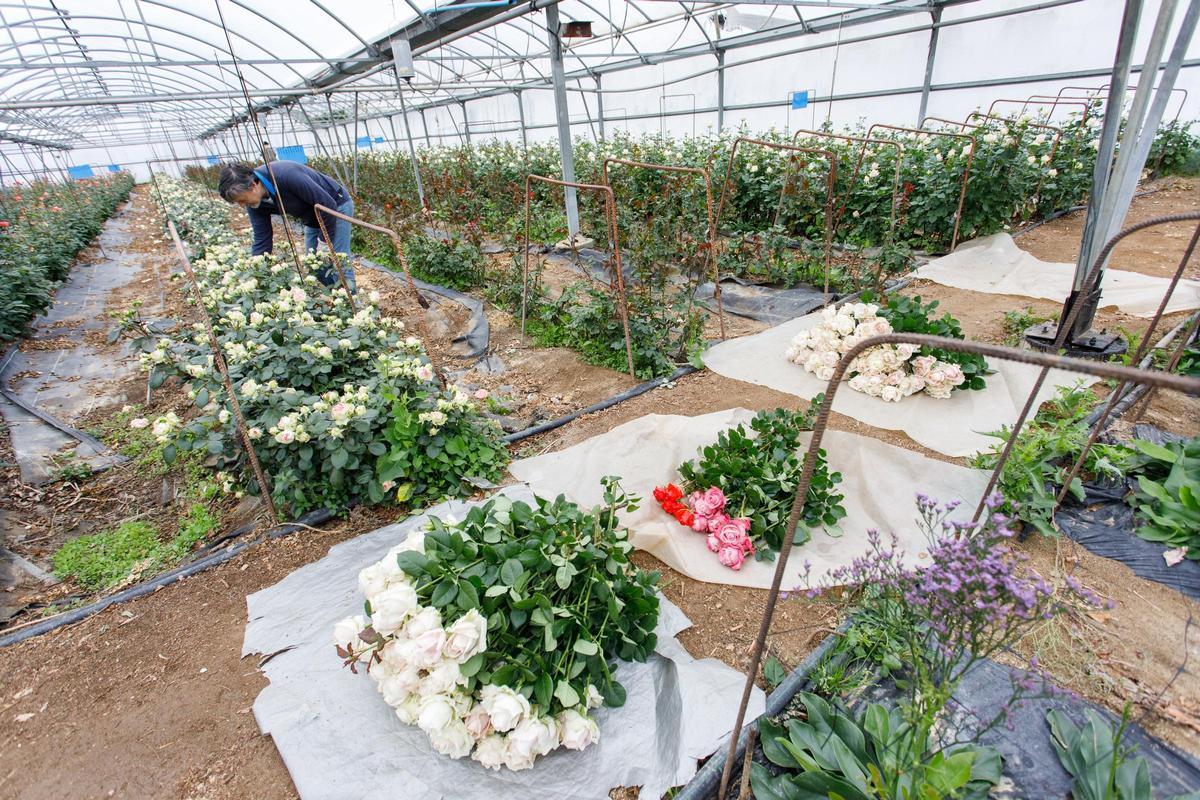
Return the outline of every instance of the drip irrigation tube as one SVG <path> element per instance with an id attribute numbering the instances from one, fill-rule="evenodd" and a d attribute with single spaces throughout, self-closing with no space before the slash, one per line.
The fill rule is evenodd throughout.
<path id="1" fill-rule="evenodd" d="M 1011 237 L 1015 238 L 1030 232 L 1041 226 L 1068 214 L 1084 210 L 1089 206 L 1086 204 L 1081 204 L 1058 210 L 1053 212 L 1046 217 L 1029 225 L 1013 233 Z M 1159 192 L 1162 189 L 1156 188 L 1134 194 L 1135 199 Z"/>
<path id="2" fill-rule="evenodd" d="M 643 394 L 653 389 L 692 373 L 699 371 L 696 367 L 688 365 L 679 369 L 670 376 L 647 381 L 608 398 L 560 417 L 505 436 L 504 442 L 513 443 L 560 427 L 586 414 L 598 412 Z"/>
<path id="3" fill-rule="evenodd" d="M 9 646 L 83 620 L 113 605 L 135 599 L 151 593 L 163 587 L 228 561 L 256 544 L 287 535 L 302 527 L 314 526 L 326 522 L 336 515 L 327 509 L 320 509 L 304 515 L 296 520 L 275 526 L 256 539 L 232 545 L 226 549 L 200 558 L 163 573 L 147 581 L 125 589 L 84 606 L 67 611 L 0 637 L 0 648 Z M 235 531 L 223 538 L 231 538 Z"/>

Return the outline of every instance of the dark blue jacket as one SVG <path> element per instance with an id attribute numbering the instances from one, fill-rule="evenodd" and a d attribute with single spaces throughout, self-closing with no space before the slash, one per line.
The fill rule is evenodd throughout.
<path id="1" fill-rule="evenodd" d="M 252 255 L 271 252 L 273 247 L 272 215 L 281 215 L 281 207 L 290 216 L 300 220 L 308 228 L 320 228 L 314 206 L 318 204 L 335 209 L 350 199 L 345 189 L 334 179 L 297 162 L 287 161 L 272 161 L 270 165 L 257 167 L 255 173 L 271 194 L 262 201 L 258 208 L 248 208 L 247 211 L 253 232 Z M 322 213 L 322 220 L 332 237 L 337 218 Z"/>

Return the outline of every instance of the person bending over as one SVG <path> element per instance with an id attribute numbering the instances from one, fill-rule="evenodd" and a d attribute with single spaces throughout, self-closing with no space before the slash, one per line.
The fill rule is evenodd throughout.
<path id="1" fill-rule="evenodd" d="M 349 193 L 338 181 L 303 164 L 289 161 L 274 161 L 256 168 L 244 163 L 228 164 L 222 168 L 219 179 L 219 193 L 226 201 L 240 205 L 246 209 L 253 232 L 251 255 L 273 252 L 272 215 L 287 215 L 301 221 L 304 226 L 306 251 L 314 253 L 323 237 L 318 220 L 318 212 L 333 243 L 333 252 L 344 255 L 342 262 L 347 282 L 353 291 L 355 286 L 353 269 L 350 258 L 351 244 L 351 224 L 346 221 L 315 209 L 316 204 L 332 208 L 347 216 L 353 216 L 354 205 Z M 317 271 L 315 275 L 325 285 L 332 286 L 339 282 L 337 271 L 331 267 Z"/>

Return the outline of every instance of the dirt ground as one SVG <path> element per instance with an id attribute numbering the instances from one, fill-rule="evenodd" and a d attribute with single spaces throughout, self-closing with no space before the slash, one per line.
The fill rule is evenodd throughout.
<path id="1" fill-rule="evenodd" d="M 297 568 L 323 556 L 331 545 L 390 521 L 387 515 L 361 510 L 323 531 L 312 530 L 254 547 L 224 565 L 49 634 L 0 651 L 0 796 L 26 798 L 78 797 L 289 798 L 296 794 L 272 741 L 259 733 L 250 708 L 265 683 L 254 657 L 240 658 L 248 594 L 272 585 Z M 1200 656 L 1199 636 L 1191 628 L 1200 605 L 1067 542 L 1032 538 L 1019 545 L 1039 571 L 1059 581 L 1069 573 L 1116 603 L 1112 610 L 1076 615 L 1024 643 L 1062 683 L 1117 710 L 1127 701 L 1135 703 L 1134 717 L 1156 734 L 1192 753 L 1200 752 L 1200 683 L 1192 666 Z M 737 406 L 756 409 L 795 405 L 797 398 L 701 372 L 518 445 L 519 456 L 563 448 L 647 413 L 701 414 Z M 570 363 L 573 354 L 526 347 L 508 316 L 491 312 L 493 346 L 513 372 L 497 376 L 466 376 L 492 388 L 511 383 L 515 394 L 549 396 L 548 412 L 577 408 L 633 383 L 626 375 Z M 693 656 L 714 656 L 742 668 L 761 615 L 764 592 L 690 581 L 645 554 L 636 555 L 641 566 L 663 569 L 662 591 L 696 623 L 680 637 Z M 839 608 L 794 596 L 780 604 L 768 644 L 785 666 L 795 666 L 837 623 Z M 970 337 L 1002 341 L 1001 311 L 1028 306 L 1050 316 L 1058 305 L 918 285 L 910 291 L 938 300 L 961 319 Z M 1017 240 L 1040 257 L 1068 260 L 1047 248 L 1077 245 L 1068 217 Z M 1144 268 L 1160 275 L 1186 242 L 1159 242 L 1146 234 Z M 899 433 L 879 431 L 836 415 L 830 424 L 935 456 Z M 1164 395 L 1150 412 L 1196 425 L 1195 408 Z M 1138 200 L 1133 214 L 1144 213 L 1147 201 L 1195 202 L 1192 192 L 1155 194 Z M 1137 324 L 1137 319 L 1104 313 L 1105 324 Z M 410 301 L 397 300 L 396 314 L 414 313 Z"/>

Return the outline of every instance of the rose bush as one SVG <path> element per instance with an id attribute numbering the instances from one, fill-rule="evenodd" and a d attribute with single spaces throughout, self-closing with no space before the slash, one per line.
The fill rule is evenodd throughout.
<path id="1" fill-rule="evenodd" d="M 654 651 L 658 614 L 657 573 L 642 571 L 629 562 L 627 532 L 618 526 L 617 513 L 637 506 L 613 478 L 605 478 L 605 505 L 588 511 L 564 500 L 537 499 L 533 506 L 500 496 L 470 510 L 463 521 L 435 518 L 358 575 L 365 601 L 364 615 L 345 619 L 333 631 L 337 652 L 353 670 L 365 664 L 384 700 L 404 723 L 420 726 L 437 752 L 458 760 L 469 755 L 487 768 L 518 770 L 532 768 L 535 759 L 559 747 L 581 751 L 600 739 L 599 725 L 588 713 L 599 705 L 621 706 L 626 692 L 614 675 L 614 659 L 643 661 Z"/>
<path id="2" fill-rule="evenodd" d="M 25 185 L 18 183 L 0 193 L 0 282 L 6 289 L 0 296 L 0 342 L 17 337 L 32 318 L 49 307 L 52 293 L 59 282 L 65 279 L 75 257 L 100 231 L 104 223 L 128 195 L 134 183 L 130 173 L 120 172 L 107 177 L 76 181 L 63 185 L 40 181 Z"/>
<path id="3" fill-rule="evenodd" d="M 415 502 L 473 493 L 475 486 L 467 480 L 495 481 L 508 460 L 495 425 L 478 417 L 473 402 L 455 387 L 441 389 L 419 339 L 404 334 L 403 323 L 380 314 L 372 296 L 356 296 L 353 309 L 342 287 L 323 287 L 312 274 L 323 263 L 316 253 L 305 256 L 306 277 L 300 278 L 291 263 L 266 256 L 249 257 L 239 246 L 216 244 L 192 263 L 197 283 L 227 365 L 256 454 L 270 478 L 271 490 L 277 503 L 298 512 L 321 506 L 341 510 L 354 500 Z M 171 461 L 180 450 L 204 450 L 228 464 L 239 465 L 247 491 L 259 491 L 250 472 L 203 323 L 196 323 L 177 334 L 146 343 L 142 361 L 154 389 L 172 375 L 182 379 L 201 414 L 185 422 L 166 419 L 155 422 L 155 431 L 166 444 L 163 457 Z M 385 429 L 414 413 L 431 438 L 421 443 L 431 460 L 411 469 L 391 456 Z M 207 215 L 192 190 L 182 186 L 163 196 L 191 196 L 182 206 L 167 206 L 172 218 L 178 208 L 189 218 L 200 242 L 220 239 L 195 225 Z M 436 458 L 442 430 L 452 437 L 441 447 L 451 453 L 463 447 L 484 455 L 471 464 Z"/>

